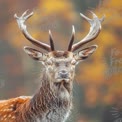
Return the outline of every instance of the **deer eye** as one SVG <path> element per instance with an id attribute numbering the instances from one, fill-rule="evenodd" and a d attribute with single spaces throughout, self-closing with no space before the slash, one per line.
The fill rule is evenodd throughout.
<path id="1" fill-rule="evenodd" d="M 50 60 L 48 60 L 47 63 L 47 65 L 52 65 L 54 63 Z"/>
<path id="2" fill-rule="evenodd" d="M 75 65 L 76 64 L 76 60 L 74 58 L 71 62 L 72 65 Z"/>
<path id="3" fill-rule="evenodd" d="M 60 65 L 59 62 L 56 62 L 55 65 L 58 66 Z"/>

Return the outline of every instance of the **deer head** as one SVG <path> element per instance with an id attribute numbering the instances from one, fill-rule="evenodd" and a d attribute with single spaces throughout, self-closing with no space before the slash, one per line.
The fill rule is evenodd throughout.
<path id="1" fill-rule="evenodd" d="M 69 89 L 68 85 L 73 80 L 75 72 L 75 66 L 80 62 L 86 59 L 97 49 L 97 45 L 93 45 L 83 49 L 75 53 L 74 51 L 78 50 L 80 48 L 85 44 L 95 39 L 98 35 L 101 29 L 101 23 L 104 19 L 104 17 L 103 16 L 100 20 L 92 11 L 93 19 L 91 19 L 82 14 L 80 14 L 85 20 L 89 22 L 91 26 L 88 34 L 85 38 L 78 42 L 74 44 L 73 45 L 75 32 L 74 26 L 72 26 L 72 34 L 68 47 L 66 51 L 59 51 L 55 50 L 55 48 L 51 32 L 49 29 L 49 35 L 50 45 L 44 43 L 33 38 L 28 32 L 24 23 L 25 21 L 33 15 L 33 12 L 27 15 L 27 11 L 23 13 L 24 14 L 20 17 L 18 17 L 15 13 L 15 18 L 16 18 L 20 29 L 26 38 L 33 44 L 47 51 L 47 53 L 43 53 L 43 52 L 25 45 L 24 50 L 31 58 L 32 58 L 37 61 L 41 62 L 45 67 L 46 71 L 46 74 L 56 86 L 60 87 L 61 85 L 67 89 L 69 91 L 70 91 L 70 87 Z"/>

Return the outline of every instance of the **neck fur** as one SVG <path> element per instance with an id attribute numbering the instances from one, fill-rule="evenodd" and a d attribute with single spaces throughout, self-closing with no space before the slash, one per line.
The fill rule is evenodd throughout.
<path id="1" fill-rule="evenodd" d="M 40 117 L 44 115 L 48 110 L 60 108 L 66 108 L 66 109 L 70 107 L 72 103 L 72 84 L 68 84 L 70 85 L 68 86 L 70 90 L 67 91 L 67 95 L 66 93 L 64 93 L 54 86 L 54 81 L 51 81 L 48 77 L 44 71 L 43 74 L 41 78 L 41 85 L 38 91 L 26 105 L 26 106 L 23 107 L 26 108 L 25 113 L 26 115 L 28 110 L 28 115 L 29 115 L 31 119 L 36 116 L 40 116 Z"/>

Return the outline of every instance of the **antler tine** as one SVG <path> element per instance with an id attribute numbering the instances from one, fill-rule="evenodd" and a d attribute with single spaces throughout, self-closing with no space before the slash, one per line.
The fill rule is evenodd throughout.
<path id="1" fill-rule="evenodd" d="M 90 30 L 86 37 L 79 42 L 73 45 L 72 47 L 72 51 L 74 51 L 78 49 L 83 45 L 91 41 L 96 38 L 99 34 L 101 29 L 101 24 L 104 19 L 104 15 L 100 20 L 96 15 L 96 14 L 91 11 L 90 12 L 92 13 L 93 17 L 93 19 L 91 19 L 87 17 L 81 13 L 80 14 L 85 20 L 89 22 L 91 26 L 90 29 Z"/>
<path id="2" fill-rule="evenodd" d="M 54 46 L 54 42 L 52 38 L 52 34 L 50 30 L 49 31 L 49 36 L 50 44 L 51 48 L 50 46 L 52 52 L 53 51 L 55 50 Z"/>
<path id="3" fill-rule="evenodd" d="M 33 14 L 33 12 L 29 13 L 31 14 L 26 15 L 28 11 L 29 10 L 25 11 L 22 15 L 23 16 L 18 17 L 16 13 L 14 16 L 16 19 L 19 27 L 22 32 L 27 39 L 33 44 L 48 51 L 50 51 L 51 50 L 49 45 L 39 41 L 35 39 L 28 33 L 27 28 L 25 24 L 25 21 L 29 19 Z"/>
<path id="4" fill-rule="evenodd" d="M 72 25 L 72 33 L 71 37 L 68 48 L 68 51 L 71 51 L 72 50 L 72 46 L 74 41 L 75 31 L 74 25 Z"/>

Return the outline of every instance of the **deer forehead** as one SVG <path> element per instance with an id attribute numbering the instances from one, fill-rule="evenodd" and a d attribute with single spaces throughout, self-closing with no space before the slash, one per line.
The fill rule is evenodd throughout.
<path id="1" fill-rule="evenodd" d="M 49 57 L 58 59 L 59 57 L 60 59 L 63 58 L 61 59 L 68 58 L 66 59 L 70 58 L 73 58 L 73 53 L 68 51 L 52 51 L 54 52 L 49 52 L 48 55 Z"/>

